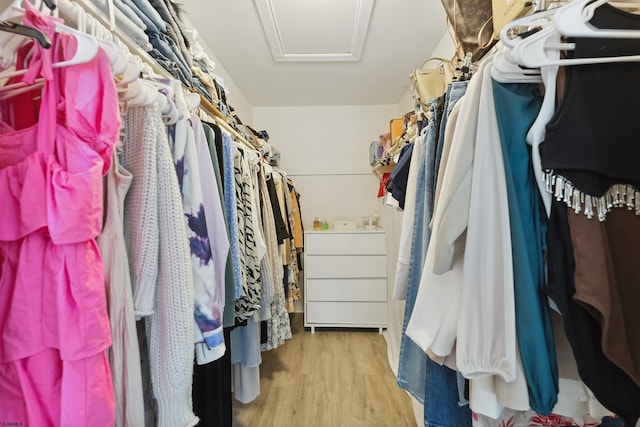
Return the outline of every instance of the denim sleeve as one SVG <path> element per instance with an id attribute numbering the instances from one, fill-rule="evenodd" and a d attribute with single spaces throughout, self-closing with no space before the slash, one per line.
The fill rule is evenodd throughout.
<path id="1" fill-rule="evenodd" d="M 180 80 L 189 87 L 193 87 L 191 70 L 187 67 L 183 59 L 179 56 L 177 51 L 174 47 L 170 38 L 158 33 L 150 33 L 149 36 L 150 41 L 154 48 L 167 59 L 175 62 L 180 71 L 183 76 Z"/>
<path id="2" fill-rule="evenodd" d="M 160 32 L 166 32 L 167 30 L 166 24 L 161 17 L 148 0 L 131 0 L 146 17 L 153 22 Z"/>
<path id="3" fill-rule="evenodd" d="M 136 13 L 129 7 L 121 1 L 116 0 L 114 3 L 115 7 L 123 13 L 123 15 L 139 28 L 144 31 L 146 29 L 146 25 L 144 23 Z"/>
<path id="4" fill-rule="evenodd" d="M 146 16 L 132 0 L 115 0 L 129 7 L 144 24 L 148 33 L 154 32 L 157 33 L 161 32 L 160 28 L 153 22 L 153 20 Z"/>
<path id="5" fill-rule="evenodd" d="M 169 5 L 167 1 L 159 0 L 149 0 L 151 5 L 152 5 L 167 24 L 167 34 L 171 36 L 182 55 L 185 59 L 185 63 L 190 65 L 191 56 L 186 46 L 184 36 L 180 29 L 180 26 L 174 13 L 172 13 L 174 7 L 172 3 Z"/>
<path id="6" fill-rule="evenodd" d="M 150 51 L 152 47 L 147 36 L 144 31 L 144 23 L 137 18 L 138 25 L 126 16 L 118 6 L 114 9 L 115 15 L 115 19 L 117 27 L 130 36 L 132 40 L 146 51 Z M 106 14 L 109 12 L 108 5 L 106 0 L 95 0 L 94 2 L 101 11 Z M 120 3 L 121 7 L 125 5 Z"/>

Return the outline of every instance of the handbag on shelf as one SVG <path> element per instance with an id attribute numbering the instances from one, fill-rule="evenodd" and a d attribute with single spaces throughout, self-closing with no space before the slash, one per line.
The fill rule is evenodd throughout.
<path id="1" fill-rule="evenodd" d="M 405 132 L 405 117 L 390 120 L 390 132 L 387 134 L 381 135 L 381 137 L 390 137 L 386 142 L 390 143 L 389 147 L 385 149 L 384 153 L 376 162 L 374 166 L 389 166 L 395 164 L 395 157 L 400 151 L 405 142 L 403 138 L 402 138 Z M 381 138 L 381 144 L 384 142 Z"/>
<path id="2" fill-rule="evenodd" d="M 430 58 L 425 61 L 420 68 L 413 71 L 410 75 L 410 79 L 412 83 L 414 97 L 422 106 L 424 111 L 428 110 L 428 106 L 431 101 L 445 93 L 447 83 L 451 81 L 453 77 L 453 72 L 449 61 L 441 58 Z M 434 68 L 426 68 L 426 64 L 434 61 L 438 61 L 438 65 Z"/>
<path id="3" fill-rule="evenodd" d="M 370 143 L 369 150 L 369 162 L 370 166 L 374 166 L 378 160 L 380 156 L 378 152 L 378 148 L 380 147 L 380 140 L 375 140 Z"/>
<path id="4" fill-rule="evenodd" d="M 493 30 L 494 34 L 499 34 L 506 24 L 526 14 L 533 6 L 532 1 L 522 0 L 492 0 Z"/>
<path id="5" fill-rule="evenodd" d="M 493 19 L 492 0 L 441 0 L 446 13 L 449 26 L 453 32 L 453 37 L 456 44 L 456 53 L 459 58 L 464 58 L 467 53 L 471 53 L 474 62 L 483 57 L 498 40 L 494 36 Z"/>

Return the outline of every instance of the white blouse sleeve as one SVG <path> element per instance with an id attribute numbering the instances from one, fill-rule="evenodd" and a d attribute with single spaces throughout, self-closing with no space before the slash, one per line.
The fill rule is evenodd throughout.
<path id="1" fill-rule="evenodd" d="M 461 307 L 458 329 L 457 364 L 461 372 L 469 379 L 496 374 L 508 382 L 515 380 L 516 370 L 516 346 L 515 307 L 511 239 L 507 190 L 502 150 L 493 97 L 492 79 L 489 64 L 485 70 L 480 103 L 480 117 L 478 122 L 469 208 L 469 220 L 467 229 Z"/>

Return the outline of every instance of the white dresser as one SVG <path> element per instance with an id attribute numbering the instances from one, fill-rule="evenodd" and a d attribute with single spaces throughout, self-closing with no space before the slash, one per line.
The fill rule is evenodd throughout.
<path id="1" fill-rule="evenodd" d="M 304 267 L 305 283 L 304 296 L 305 306 L 304 311 L 305 327 L 311 327 L 311 333 L 315 333 L 315 327 L 376 327 L 381 332 L 387 325 L 387 277 L 385 235 L 383 229 L 371 231 L 367 230 L 339 231 L 332 230 L 318 231 L 306 231 L 305 236 L 305 262 Z"/>

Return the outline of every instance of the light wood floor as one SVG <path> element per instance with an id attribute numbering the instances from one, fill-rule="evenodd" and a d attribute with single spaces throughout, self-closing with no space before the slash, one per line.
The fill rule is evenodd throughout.
<path id="1" fill-rule="evenodd" d="M 262 353 L 261 376 L 261 393 L 255 401 L 248 404 L 233 401 L 234 427 L 416 427 L 410 401 L 406 393 L 396 385 L 394 376 L 388 364 L 385 341 L 376 329 L 367 330 L 333 329 L 318 328 L 314 335 L 303 328 L 303 315 L 297 313 L 292 316 L 293 338 L 277 349 Z"/>

